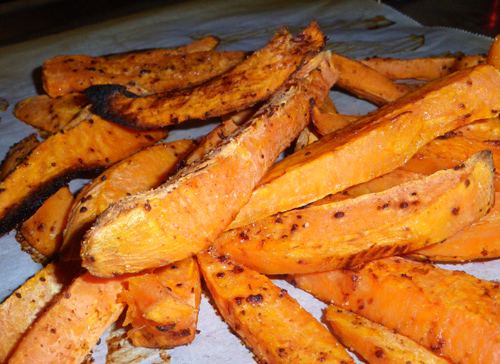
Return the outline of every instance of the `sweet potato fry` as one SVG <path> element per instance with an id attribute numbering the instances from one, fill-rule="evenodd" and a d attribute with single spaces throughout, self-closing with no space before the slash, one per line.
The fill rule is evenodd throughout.
<path id="1" fill-rule="evenodd" d="M 409 92 L 409 90 L 406 86 L 397 84 L 390 79 L 386 77 L 374 70 L 357 61 L 336 54 L 332 54 L 332 63 L 340 72 L 339 78 L 337 82 L 338 86 L 345 89 L 359 97 L 366 99 L 377 105 L 382 105 L 395 100 Z"/>
<path id="2" fill-rule="evenodd" d="M 261 361 L 267 363 L 308 363 L 317 362 L 345 364 L 354 363 L 351 357 L 325 327 L 299 305 L 285 290 L 275 286 L 269 278 L 243 266 L 224 256 L 217 256 L 215 252 L 202 252 L 197 256 L 204 279 L 217 306 L 226 323 L 239 335 L 244 342 Z"/>
<path id="3" fill-rule="evenodd" d="M 125 85 L 132 80 L 151 92 L 164 92 L 199 84 L 232 68 L 239 63 L 247 56 L 247 52 L 241 51 L 228 52 L 212 51 L 172 55 L 167 51 L 162 52 L 155 50 L 138 55 L 130 55 L 117 59 L 111 60 L 83 55 L 58 56 L 45 62 L 43 66 L 43 78 L 45 91 L 52 97 L 56 97 L 76 92 L 82 92 L 87 88 L 93 85 L 111 84 Z"/>
<path id="4" fill-rule="evenodd" d="M 350 348 L 359 354 L 371 364 L 389 364 L 414 363 L 437 364 L 453 364 L 451 361 L 435 354 L 431 351 L 407 337 L 352 312 L 347 311 L 336 306 L 331 305 L 326 308 L 326 319 L 330 322 L 332 329 L 335 334 L 345 346 Z"/>
<path id="5" fill-rule="evenodd" d="M 497 35 L 491 45 L 487 55 L 487 63 L 492 65 L 494 66 L 498 69 L 500 69 L 500 35 Z"/>
<path id="6" fill-rule="evenodd" d="M 497 116 L 500 109 L 500 72 L 490 65 L 482 65 L 457 72 L 445 78 L 434 81 L 361 118 L 356 122 L 327 136 L 275 164 L 261 181 L 254 191 L 248 204 L 243 207 L 229 228 L 247 225 L 253 221 L 301 206 L 389 172 L 401 166 L 421 147 L 438 136 L 475 120 Z"/>
<path id="7" fill-rule="evenodd" d="M 141 129 L 154 128 L 175 124 L 191 119 L 203 119 L 222 115 L 235 111 L 244 109 L 268 98 L 303 64 L 304 58 L 311 57 L 324 47 L 324 37 L 315 21 L 308 28 L 293 38 L 289 33 L 283 30 L 277 33 L 267 46 L 255 52 L 249 57 L 229 71 L 197 87 L 176 92 L 160 93 L 148 96 L 138 97 L 125 92 L 123 88 L 115 85 L 92 86 L 86 90 L 87 96 L 94 102 L 93 111 L 104 118 L 120 124 Z"/>
<path id="8" fill-rule="evenodd" d="M 50 263 L 29 279 L 0 305 L 0 341 L 0 362 L 5 363 L 16 347 L 24 334 L 33 323 L 37 317 L 43 314 L 43 310 L 49 306 L 53 299 L 63 290 L 65 286 L 69 285 L 79 269 L 79 266 L 57 263 Z"/>
<path id="9" fill-rule="evenodd" d="M 498 232 L 500 228 L 500 194 L 498 191 L 495 196 L 495 205 L 488 214 L 475 222 L 468 227 L 457 233 L 440 243 L 421 249 L 409 254 L 408 256 L 415 259 L 429 260 L 435 262 L 461 262 L 496 258 L 500 257 L 500 238 Z"/>
<path id="10" fill-rule="evenodd" d="M 116 202 L 121 198 L 157 187 L 164 182 L 177 165 L 194 146 L 193 140 L 180 140 L 173 142 L 155 145 L 126 158 L 109 168 L 82 189 L 76 198 L 69 214 L 67 227 L 64 233 L 64 238 L 61 249 L 61 258 L 65 260 L 80 260 L 81 239 L 88 228 L 94 223 L 97 216 L 101 213 L 111 204 Z"/>
<path id="11" fill-rule="evenodd" d="M 153 272 L 136 276 L 127 280 L 126 288 L 120 298 L 127 303 L 127 314 L 124 324 L 130 323 L 132 327 L 128 332 L 128 336 L 136 346 L 170 348 L 191 343 L 195 337 L 201 294 L 200 274 L 197 262 L 194 258 L 188 258 L 167 266 L 155 269 Z"/>
<path id="12" fill-rule="evenodd" d="M 36 135 L 37 134 L 30 134 L 29 136 L 23 139 L 12 146 L 8 152 L 6 156 L 0 165 L 0 181 L 2 181 L 12 172 L 25 160 L 32 150 L 36 148 L 40 143 Z"/>
<path id="13" fill-rule="evenodd" d="M 47 137 L 59 131 L 62 127 L 68 123 L 82 110 L 84 106 L 90 103 L 87 97 L 81 93 L 72 93 L 56 98 L 52 98 L 47 95 L 41 95 L 28 98 L 19 102 L 14 109 L 14 115 L 22 121 L 32 126 L 41 132 L 43 137 Z"/>
<path id="14" fill-rule="evenodd" d="M 82 253 L 83 265 L 95 275 L 107 276 L 157 267 L 188 257 L 207 247 L 230 223 L 236 214 L 248 200 L 252 190 L 278 156 L 293 140 L 307 124 L 310 98 L 321 100 L 326 96 L 336 77 L 331 68 L 325 65 L 327 54 L 320 54 L 321 64 L 313 60 L 315 67 L 321 66 L 312 70 L 301 79 L 289 83 L 263 107 L 235 134 L 203 159 L 196 162 L 185 168 L 158 189 L 124 199 L 103 212 L 84 238 Z"/>
<path id="15" fill-rule="evenodd" d="M 494 204 L 493 167 L 491 152 L 485 151 L 474 156 L 461 168 L 438 172 L 426 178 L 406 183 L 382 192 L 364 195 L 357 198 L 290 211 L 266 218 L 221 234 L 213 244 L 216 249 L 250 268 L 266 274 L 310 273 L 355 266 L 366 261 L 411 251 L 446 239 L 486 214 Z"/>
<path id="16" fill-rule="evenodd" d="M 36 213 L 23 223 L 16 234 L 16 239 L 20 242 L 23 249 L 29 252 L 34 260 L 43 264 L 55 257 L 59 252 L 63 239 L 63 234 L 74 199 L 73 195 L 67 186 L 62 186 L 54 195 L 50 196 L 36 212 Z"/>
<path id="17" fill-rule="evenodd" d="M 417 173 L 430 174 L 442 169 L 450 168 L 459 165 L 476 153 L 483 150 L 488 150 L 492 152 L 494 164 L 496 166 L 500 165 L 500 143 L 494 142 L 482 142 L 456 135 L 452 132 L 444 136 L 431 141 L 418 150 L 417 152 L 401 169 Z M 500 174 L 495 170 L 495 190 L 500 191 Z"/>
<path id="18" fill-rule="evenodd" d="M 118 301 L 118 296 L 123 289 L 122 284 L 123 278 L 105 279 L 97 278 L 86 272 L 74 280 L 69 287 L 62 292 L 51 306 L 47 308 L 37 321 L 33 324 L 24 336 L 9 360 L 10 364 L 20 363 L 25 364 L 31 363 L 35 364 L 52 363 L 69 363 L 80 364 L 84 358 L 95 345 L 101 336 L 118 317 L 124 309 L 124 304 Z"/>
<path id="19" fill-rule="evenodd" d="M 402 258 L 391 257 L 369 262 L 356 269 L 342 270 L 288 277 L 292 282 L 324 301 L 352 311 L 398 332 L 429 348 L 435 353 L 450 358 L 453 362 L 467 364 L 498 363 L 500 359 L 500 307 L 495 297 L 499 297 L 500 284 L 479 279 L 463 272 L 446 270 L 430 264 L 409 261 Z"/>
<path id="20" fill-rule="evenodd" d="M 360 118 L 359 116 L 339 114 L 339 113 L 335 111 L 327 112 L 322 111 L 318 106 L 314 104 L 311 108 L 311 121 L 315 127 L 321 135 L 326 135 L 334 132 L 354 122 Z"/>
<path id="21" fill-rule="evenodd" d="M 474 55 L 470 56 L 434 57 L 407 59 L 400 59 L 376 57 L 372 57 L 358 61 L 373 69 L 388 78 L 398 80 L 404 79 L 431 80 L 444 77 L 458 70 L 486 63 L 486 57 L 483 55 Z"/>
<path id="22" fill-rule="evenodd" d="M 60 188 L 65 181 L 79 173 L 102 169 L 110 166 L 120 160 L 148 146 L 152 145 L 166 136 L 168 131 L 160 129 L 153 131 L 143 132 L 119 126 L 89 113 L 89 117 L 70 130 L 56 134 L 47 139 L 32 151 L 24 163 L 0 182 L 0 234 L 6 233 L 16 224 L 21 222 L 39 208 L 45 199 Z"/>
<path id="23" fill-rule="evenodd" d="M 494 118 L 482 119 L 466 125 L 453 131 L 457 134 L 463 136 L 467 138 L 476 140 L 481 141 L 500 141 L 500 120 L 499 116 Z"/>

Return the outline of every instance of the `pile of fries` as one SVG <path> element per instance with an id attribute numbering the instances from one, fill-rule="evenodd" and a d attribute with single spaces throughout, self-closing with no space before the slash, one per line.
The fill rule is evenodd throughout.
<path id="1" fill-rule="evenodd" d="M 500 258 L 500 206 L 495 202 L 500 190 L 498 139 L 500 131 L 500 37 L 493 42 L 488 55 L 400 60 L 377 57 L 358 61 L 325 51 L 325 37 L 315 21 L 298 35 L 281 28 L 263 49 L 232 52 L 215 51 L 218 40 L 211 36 L 179 48 L 141 51 L 108 57 L 56 56 L 43 64 L 43 83 L 46 94 L 19 101 L 14 115 L 38 130 L 43 141 L 32 135 L 13 146 L 0 167 L 0 234 L 15 229 L 22 248 L 45 266 L 0 305 L 0 363 L 82 363 L 112 324 L 127 331 L 127 340 L 136 347 L 167 349 L 192 343 L 196 337 L 202 290 L 207 294 L 225 322 L 261 363 L 354 363 L 352 351 L 370 363 L 500 363 L 500 284 L 438 267 L 433 263 L 480 261 Z M 282 278 L 326 303 L 325 326 L 271 279 Z M 367 115 L 344 115 L 338 112 L 329 92 L 334 86 L 380 107 Z M 214 130 L 198 140 L 164 141 L 172 129 L 191 119 L 201 123 L 219 121 Z M 77 175 L 93 173 L 93 180 L 74 195 L 65 184 Z M 400 81 L 417 78 L 418 87 Z"/>

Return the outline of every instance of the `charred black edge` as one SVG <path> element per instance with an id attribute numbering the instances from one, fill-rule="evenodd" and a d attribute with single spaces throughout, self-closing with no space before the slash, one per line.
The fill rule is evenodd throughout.
<path id="1" fill-rule="evenodd" d="M 137 98 L 141 97 L 127 90 L 126 86 L 114 84 L 106 84 L 102 85 L 93 85 L 84 90 L 84 93 L 93 104 L 90 111 L 104 119 L 123 126 L 138 129 L 143 129 L 135 121 L 118 114 L 116 110 L 113 110 L 110 104 L 112 99 L 115 97 Z"/>
<path id="2" fill-rule="evenodd" d="M 102 172 L 106 168 L 97 166 L 92 166 L 87 168 L 78 170 L 72 170 L 62 175 L 48 181 L 32 191 L 30 195 L 16 205 L 10 207 L 10 211 L 0 220 L 0 236 L 5 234 L 21 225 L 26 220 L 32 216 L 42 205 L 45 201 L 48 198 L 69 182 L 71 180 L 87 173 L 97 174 Z"/>

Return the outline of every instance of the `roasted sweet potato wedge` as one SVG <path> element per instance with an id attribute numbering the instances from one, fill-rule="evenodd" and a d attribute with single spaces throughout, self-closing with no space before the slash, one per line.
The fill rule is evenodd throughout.
<path id="1" fill-rule="evenodd" d="M 86 94 L 94 102 L 93 111 L 97 114 L 108 120 L 131 127 L 149 129 L 175 124 L 191 119 L 203 119 L 222 115 L 235 111 L 244 109 L 268 98 L 304 63 L 304 58 L 311 57 L 324 47 L 325 38 L 315 21 L 307 29 L 294 37 L 284 30 L 277 33 L 267 46 L 255 52 L 249 57 L 229 71 L 197 87 L 175 92 L 159 93 L 148 96 L 138 97 L 124 91 L 122 87 L 110 85 L 94 86 L 87 89 Z"/>
<path id="2" fill-rule="evenodd" d="M 446 270 L 430 264 L 416 262 L 395 257 L 391 257 L 370 262 L 351 270 L 340 270 L 289 277 L 297 286 L 308 291 L 322 300 L 356 313 L 399 332 L 430 349 L 435 353 L 450 358 L 453 362 L 467 364 L 498 363 L 500 359 L 500 307 L 497 300 L 499 296 L 500 284 L 479 279 L 463 272 Z"/>
<path id="3" fill-rule="evenodd" d="M 424 145 L 438 136 L 475 120 L 497 116 L 500 109 L 500 72 L 488 64 L 459 71 L 445 78 L 431 82 L 368 115 L 361 118 L 356 122 L 327 136 L 275 164 L 261 181 L 254 191 L 248 204 L 243 207 L 229 228 L 247 225 L 253 221 L 307 204 L 321 198 L 389 172 L 401 166 Z"/>
<path id="4" fill-rule="evenodd" d="M 61 249 L 61 258 L 65 260 L 80 260 L 81 240 L 87 229 L 94 223 L 97 216 L 112 204 L 125 197 L 157 187 L 164 182 L 177 165 L 194 146 L 193 140 L 180 140 L 173 142 L 155 145 L 126 158 L 109 168 L 82 189 L 76 198 L 69 214 L 67 227 L 64 233 L 64 237 Z"/>
<path id="5" fill-rule="evenodd" d="M 498 191 L 495 196 L 495 205 L 488 214 L 475 222 L 468 227 L 457 233 L 440 243 L 421 249 L 409 254 L 410 258 L 426 260 L 436 262 L 461 262 L 496 258 L 500 257 L 500 237 L 498 233 L 500 230 L 500 194 Z"/>
<path id="6" fill-rule="evenodd" d="M 360 355 L 371 364 L 389 364 L 414 363 L 437 364 L 453 364 L 451 361 L 438 355 L 407 337 L 352 312 L 343 309 L 336 306 L 331 305 L 326 308 L 326 318 L 329 322 L 335 334 L 345 346 L 350 348 Z"/>
<path id="7" fill-rule="evenodd" d="M 167 135 L 168 131 L 160 129 L 153 131 L 143 132 L 119 126 L 113 123 L 108 122 L 90 113 L 88 118 L 78 123 L 78 125 L 67 131 L 58 133 L 47 139 L 31 152 L 26 160 L 0 183 L 0 234 L 5 233 L 28 217 L 39 208 L 45 199 L 60 188 L 70 177 L 85 172 L 103 169 L 132 154 L 159 141 Z"/>
<path id="8" fill-rule="evenodd" d="M 30 135 L 13 145 L 8 152 L 4 159 L 0 165 L 0 181 L 2 181 L 12 172 L 25 160 L 32 150 L 36 148 L 40 143 L 35 133 Z"/>
<path id="9" fill-rule="evenodd" d="M 304 309 L 284 290 L 274 285 L 269 278 L 239 264 L 227 257 L 218 255 L 214 252 L 202 252 L 197 256 L 204 279 L 219 310 L 225 321 L 261 361 L 267 363 L 307 363 L 318 362 L 344 364 L 355 363 L 347 352 L 319 321 Z"/>
<path id="10" fill-rule="evenodd" d="M 216 249 L 243 264 L 264 274 L 310 273 L 355 266 L 366 261 L 411 251 L 420 247 L 440 242 L 458 232 L 486 214 L 494 204 L 493 172 L 494 168 L 490 151 L 484 151 L 473 157 L 460 168 L 438 172 L 428 177 L 406 183 L 379 193 L 369 194 L 347 200 L 284 212 L 223 233 L 213 242 Z"/>
<path id="11" fill-rule="evenodd" d="M 57 263 L 50 263 L 29 279 L 0 305 L 0 341 L 0 362 L 5 363 L 16 347 L 24 334 L 34 322 L 65 287 L 70 284 L 79 269 L 79 266 Z"/>
<path id="12" fill-rule="evenodd" d="M 454 132 L 458 134 L 467 138 L 482 141 L 500 141 L 500 117 L 495 117 L 497 118 L 482 119 L 454 130 Z"/>
<path id="13" fill-rule="evenodd" d="M 136 276 L 127 280 L 126 288 L 121 295 L 121 299 L 127 303 L 127 313 L 124 324 L 131 324 L 132 328 L 128 330 L 127 334 L 135 346 L 170 348 L 190 343 L 195 338 L 199 308 L 201 297 L 201 286 L 200 275 L 197 261 L 193 258 L 188 258 L 154 270 L 153 272 Z"/>
<path id="14" fill-rule="evenodd" d="M 14 115 L 22 121 L 32 126 L 41 132 L 43 137 L 46 137 L 60 131 L 62 127 L 68 123 L 90 102 L 86 96 L 82 93 L 72 93 L 60 97 L 54 98 L 47 95 L 40 95 L 28 98 L 19 102 L 14 109 Z"/>
<path id="15" fill-rule="evenodd" d="M 357 96 L 368 100 L 377 105 L 383 105 L 397 99 L 411 90 L 404 85 L 398 84 L 383 75 L 359 62 L 337 54 L 332 54 L 332 63 L 340 72 L 339 78 L 337 82 L 337 86 L 346 89 Z"/>
<path id="16" fill-rule="evenodd" d="M 312 105 L 311 110 L 311 122 L 321 135 L 326 135 L 334 132 L 350 124 L 359 119 L 359 116 L 355 116 L 340 114 L 336 111 L 332 111 L 328 112 L 321 110 L 321 108 L 316 105 Z"/>
<path id="17" fill-rule="evenodd" d="M 73 195 L 67 186 L 62 186 L 54 195 L 50 196 L 36 212 L 20 226 L 16 239 L 21 243 L 22 248 L 32 255 L 33 259 L 43 264 L 55 257 L 59 253 L 63 240 L 63 234 L 74 199 Z"/>
<path id="18" fill-rule="evenodd" d="M 386 77 L 393 79 L 405 79 L 432 80 L 446 76 L 458 70 L 486 63 L 486 57 L 483 55 L 474 55 L 470 56 L 433 57 L 407 59 L 400 59 L 376 57 L 372 57 L 358 61 L 375 70 Z"/>
<path id="19" fill-rule="evenodd" d="M 209 153 L 205 159 L 199 160 L 185 168 L 158 189 L 124 199 L 103 212 L 84 238 L 82 253 L 83 265 L 94 274 L 100 276 L 111 276 L 165 265 L 192 255 L 206 248 L 219 234 L 225 230 L 239 210 L 248 200 L 255 186 L 278 156 L 294 139 L 309 121 L 308 112 L 311 98 L 323 101 L 336 79 L 336 75 L 327 63 L 327 53 L 318 55 L 322 62 L 311 61 L 315 68 L 301 78 L 286 85 L 241 128 L 217 148 Z"/>
<path id="20" fill-rule="evenodd" d="M 492 65 L 499 69 L 500 69 L 500 35 L 497 35 L 491 45 L 487 55 L 487 63 Z"/>

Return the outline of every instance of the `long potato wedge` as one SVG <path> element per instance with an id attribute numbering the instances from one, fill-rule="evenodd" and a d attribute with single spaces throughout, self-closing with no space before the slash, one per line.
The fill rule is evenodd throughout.
<path id="1" fill-rule="evenodd" d="M 45 61 L 42 68 L 42 76 L 43 86 L 48 95 L 54 98 L 77 92 L 81 92 L 90 85 L 102 83 L 120 83 L 125 84 L 131 81 L 145 81 L 148 85 L 156 78 L 164 76 L 171 76 L 173 69 L 169 68 L 173 66 L 183 66 L 185 62 L 180 62 L 179 57 L 186 56 L 193 58 L 185 64 L 194 62 L 192 53 L 210 52 L 218 45 L 219 39 L 210 36 L 181 47 L 169 49 L 150 49 L 99 57 L 93 57 L 85 55 L 62 55 Z M 183 77 L 178 72 L 174 78 Z M 236 54 L 230 53 L 231 58 Z"/>
<path id="2" fill-rule="evenodd" d="M 294 37 L 284 30 L 278 31 L 268 45 L 255 52 L 249 57 L 232 69 L 220 76 L 208 81 L 200 86 L 176 92 L 159 93 L 148 96 L 138 97 L 124 91 L 122 87 L 112 85 L 92 86 L 86 90 L 87 96 L 94 102 L 93 111 L 97 114 L 108 120 L 131 127 L 143 129 L 160 127 L 179 123 L 191 119 L 205 119 L 244 109 L 268 98 L 303 64 L 305 58 L 311 57 L 324 47 L 325 39 L 316 22 L 312 22 L 305 30 Z"/>
<path id="3" fill-rule="evenodd" d="M 500 117 L 495 117 L 497 118 L 482 119 L 454 130 L 454 132 L 458 134 L 467 138 L 482 141 L 500 141 Z"/>
<path id="4" fill-rule="evenodd" d="M 84 238 L 82 252 L 83 265 L 94 274 L 100 276 L 109 276 L 161 266 L 190 256 L 207 247 L 229 224 L 249 198 L 253 189 L 277 157 L 293 140 L 309 122 L 308 113 L 311 98 L 323 101 L 337 76 L 327 63 L 328 53 L 323 53 L 317 56 L 322 62 L 311 61 L 315 67 L 300 79 L 291 81 L 266 105 L 235 134 L 203 159 L 196 162 L 183 169 L 179 173 L 158 189 L 124 199 L 103 212 Z"/>
<path id="5" fill-rule="evenodd" d="M 371 364 L 389 364 L 414 363 L 437 364 L 454 364 L 449 360 L 435 354 L 431 351 L 407 337 L 352 312 L 343 309 L 336 306 L 331 305 L 326 308 L 326 318 L 329 322 L 335 334 L 345 346 L 350 348 L 367 360 Z"/>
<path id="6" fill-rule="evenodd" d="M 485 55 L 474 55 L 470 56 L 434 57 L 407 59 L 400 59 L 376 57 L 372 57 L 358 61 L 375 70 L 386 77 L 397 80 L 405 79 L 432 80 L 446 76 L 458 70 L 483 64 L 487 61 Z"/>
<path id="7" fill-rule="evenodd" d="M 59 253 L 63 240 L 63 232 L 66 227 L 69 214 L 74 201 L 73 195 L 67 186 L 64 186 L 47 199 L 39 209 L 27 220 L 23 223 L 16 234 L 16 238 L 21 244 L 22 248 L 32 255 L 33 259 L 43 264 L 52 259 Z"/>
<path id="8" fill-rule="evenodd" d="M 354 362 L 347 352 L 319 321 L 301 307 L 286 291 L 274 285 L 269 278 L 239 264 L 227 257 L 218 255 L 214 252 L 198 253 L 197 258 L 205 281 L 218 308 L 225 321 L 241 338 L 244 342 L 261 361 L 269 364 L 278 363 L 308 363 L 317 362 L 347 364 Z"/>
<path id="9" fill-rule="evenodd" d="M 337 54 L 332 54 L 332 63 L 340 72 L 339 78 L 336 85 L 351 92 L 357 96 L 368 100 L 379 106 L 395 100 L 402 96 L 410 91 L 408 87 L 396 83 L 383 75 L 359 62 Z"/>
<path id="10" fill-rule="evenodd" d="M 164 182 L 177 165 L 194 146 L 194 142 L 190 140 L 179 140 L 173 142 L 160 144 L 150 147 L 122 160 L 109 168 L 84 187 L 77 196 L 69 214 L 67 226 L 63 238 L 60 255 L 63 260 L 80 260 L 81 240 L 86 231 L 95 221 L 100 214 L 113 203 L 124 197 L 158 187 Z"/>
<path id="11" fill-rule="evenodd" d="M 233 228 L 246 225 L 258 219 L 301 206 L 389 172 L 401 166 L 424 145 L 438 136 L 475 120 L 498 116 L 500 109 L 500 72 L 490 65 L 483 65 L 457 72 L 445 78 L 429 83 L 368 115 L 361 118 L 356 122 L 327 136 L 275 164 L 261 181 L 254 191 L 248 204 L 243 207 L 229 228 Z"/>
<path id="12" fill-rule="evenodd" d="M 44 138 L 57 132 L 68 123 L 90 102 L 86 96 L 82 93 L 71 93 L 56 98 L 52 98 L 47 95 L 40 95 L 28 98 L 19 102 L 15 107 L 14 114 L 20 120 L 32 126 L 41 132 Z"/>
<path id="13" fill-rule="evenodd" d="M 24 334 L 35 321 L 64 288 L 71 283 L 79 268 L 74 265 L 50 263 L 39 271 L 19 288 L 12 293 L 0 306 L 0 352 L 0 362 L 5 363 L 17 346 Z"/>
<path id="14" fill-rule="evenodd" d="M 49 307 L 44 312 L 23 337 L 9 361 L 10 364 L 19 363 L 19 364 L 70 363 L 79 364 L 95 345 L 104 332 L 116 321 L 126 306 L 118 300 L 118 296 L 123 289 L 123 278 L 104 279 L 95 277 L 86 272 L 74 280 L 57 298 L 55 302 Z"/>
<path id="15" fill-rule="evenodd" d="M 328 112 L 322 111 L 321 108 L 314 104 L 311 108 L 311 121 L 315 127 L 321 135 L 326 135 L 334 132 L 341 129 L 346 126 L 356 121 L 360 116 L 355 116 L 340 114 L 336 111 L 332 111 Z"/>
<path id="16" fill-rule="evenodd" d="M 486 214 L 494 204 L 493 172 L 494 168 L 490 151 L 484 151 L 474 156 L 459 168 L 438 172 L 428 177 L 403 184 L 385 191 L 329 204 L 325 204 L 284 212 L 223 233 L 214 242 L 214 248 L 243 264 L 264 274 L 311 273 L 355 266 L 369 260 L 408 252 L 446 239 Z"/>
<path id="17" fill-rule="evenodd" d="M 135 346 L 170 348 L 190 343 L 194 340 L 196 332 L 198 315 L 201 298 L 201 285 L 199 268 L 196 259 L 188 258 L 157 269 L 152 272 L 136 276 L 127 280 L 126 288 L 121 295 L 121 299 L 127 303 L 127 314 L 123 325 L 131 324 L 132 328 L 128 330 L 127 334 Z"/>
<path id="18" fill-rule="evenodd" d="M 44 200 L 63 185 L 65 181 L 79 173 L 97 170 L 108 167 L 127 156 L 153 144 L 168 135 L 168 131 L 160 129 L 153 131 L 143 132 L 119 126 L 90 114 L 88 118 L 82 121 L 75 127 L 63 133 L 58 133 L 47 139 L 32 151 L 24 162 L 0 183 L 0 234 L 6 233 L 16 224 L 21 222 L 39 208 Z"/>
<path id="19" fill-rule="evenodd" d="M 430 264 L 416 262 L 395 257 L 391 257 L 370 262 L 351 270 L 340 270 L 302 275 L 296 275 L 288 278 L 297 286 L 311 293 L 320 299 L 356 313 L 399 332 L 430 349 L 435 353 L 450 358 L 454 363 L 475 364 L 500 362 L 500 307 L 497 300 L 499 296 L 500 286 L 498 282 L 485 281 L 459 271 L 446 270 Z"/>

